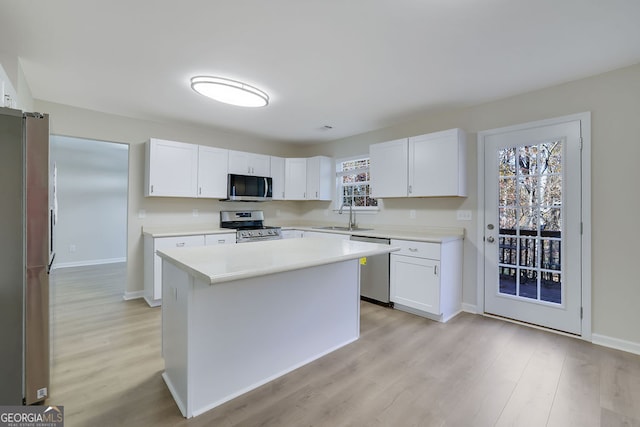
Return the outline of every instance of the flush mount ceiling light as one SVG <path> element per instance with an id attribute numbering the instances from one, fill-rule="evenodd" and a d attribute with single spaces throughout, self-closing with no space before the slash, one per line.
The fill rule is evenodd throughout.
<path id="1" fill-rule="evenodd" d="M 241 82 L 219 77 L 199 76 L 191 78 L 191 88 L 200 94 L 221 102 L 233 105 L 247 107 L 262 107 L 268 105 L 269 101 L 269 96 L 264 92 L 250 85 Z"/>

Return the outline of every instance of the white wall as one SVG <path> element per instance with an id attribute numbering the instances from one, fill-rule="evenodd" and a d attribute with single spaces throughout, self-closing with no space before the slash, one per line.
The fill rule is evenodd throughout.
<path id="1" fill-rule="evenodd" d="M 588 111 L 592 112 L 592 233 L 593 250 L 591 264 L 593 285 L 592 290 L 593 333 L 633 343 L 640 350 L 640 281 L 636 264 L 640 237 L 638 214 L 640 210 L 640 193 L 637 188 L 640 178 L 640 64 L 596 76 L 477 106 L 419 118 L 397 126 L 311 147 L 306 154 L 322 154 L 340 157 L 365 153 L 369 144 L 456 127 L 464 128 L 468 134 L 468 157 L 467 164 L 469 197 L 465 199 L 436 198 L 432 199 L 387 201 L 379 215 L 358 217 L 360 224 L 405 224 L 465 227 L 466 231 L 464 250 L 464 303 L 476 305 L 476 256 L 478 244 L 476 237 L 477 171 L 477 131 L 490 129 Z M 303 204 L 303 217 L 311 221 L 333 219 L 339 221 L 344 220 L 331 213 L 325 216 L 328 203 Z M 474 210 L 474 219 L 470 222 L 456 220 L 456 209 Z M 417 211 L 416 220 L 408 219 L 411 208 Z"/>
<path id="2" fill-rule="evenodd" d="M 129 145 L 128 221 L 127 242 L 127 276 L 126 293 L 134 293 L 143 290 L 143 252 L 142 227 L 157 225 L 211 224 L 217 226 L 219 222 L 219 211 L 234 209 L 263 209 L 267 218 L 271 218 L 283 221 L 293 221 L 299 217 L 300 204 L 296 202 L 240 203 L 222 202 L 206 199 L 145 198 L 143 194 L 144 176 L 144 142 L 151 137 L 253 152 L 283 156 L 300 156 L 301 148 L 295 145 L 279 143 L 246 135 L 234 134 L 207 128 L 171 123 L 160 123 L 101 113 L 40 100 L 35 100 L 36 110 L 50 114 L 50 130 L 52 134 L 124 143 Z M 199 217 L 192 217 L 192 209 L 198 209 Z M 142 209 L 146 214 L 143 219 L 138 216 Z"/>
<path id="3" fill-rule="evenodd" d="M 128 145 L 86 139 L 52 135 L 50 139 L 51 160 L 57 165 L 57 188 L 58 210 L 55 238 L 56 266 L 61 267 L 123 261 L 126 260 L 128 168 Z"/>

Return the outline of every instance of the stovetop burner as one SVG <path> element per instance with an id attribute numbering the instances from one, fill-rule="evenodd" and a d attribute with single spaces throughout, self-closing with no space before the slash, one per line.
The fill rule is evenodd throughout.
<path id="1" fill-rule="evenodd" d="M 220 227 L 225 228 L 236 229 L 236 239 L 237 243 L 253 241 L 270 240 L 281 239 L 282 236 L 280 227 L 265 226 L 263 222 L 264 220 L 264 215 L 263 211 L 220 211 Z"/>

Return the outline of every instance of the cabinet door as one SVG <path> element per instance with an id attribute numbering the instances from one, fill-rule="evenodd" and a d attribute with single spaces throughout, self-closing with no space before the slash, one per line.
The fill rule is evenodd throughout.
<path id="1" fill-rule="evenodd" d="M 228 150 L 203 146 L 198 146 L 198 197 L 207 198 L 225 198 L 227 192 Z"/>
<path id="2" fill-rule="evenodd" d="M 151 139 L 147 142 L 145 163 L 146 175 L 145 196 L 184 197 L 197 197 L 198 145 L 155 139 Z"/>
<path id="3" fill-rule="evenodd" d="M 440 266 L 440 262 L 429 259 L 402 256 L 391 254 L 390 259 L 390 300 L 395 303 L 436 315 L 441 315 L 440 298 L 440 280 L 439 276 Z"/>
<path id="4" fill-rule="evenodd" d="M 282 230 L 282 237 L 283 239 L 287 239 L 302 238 L 304 234 L 304 232 L 300 230 Z"/>
<path id="5" fill-rule="evenodd" d="M 236 244 L 236 233 L 224 233 L 222 234 L 209 234 L 204 236 L 205 238 L 204 244 L 207 246 L 222 244 Z"/>
<path id="6" fill-rule="evenodd" d="M 322 238 L 329 239 L 348 240 L 350 239 L 350 235 L 346 234 L 332 233 L 321 232 L 309 231 L 304 231 L 303 237 L 306 238 Z"/>
<path id="7" fill-rule="evenodd" d="M 374 144 L 369 146 L 370 163 L 370 180 L 372 196 L 376 198 L 393 197 L 406 197 L 408 186 L 408 140 L 405 138 L 384 143 Z"/>
<path id="8" fill-rule="evenodd" d="M 433 133 L 409 138 L 409 196 L 421 197 L 432 196 L 466 196 L 466 139 L 461 129 L 452 129 L 446 131 Z"/>
<path id="9" fill-rule="evenodd" d="M 285 161 L 285 200 L 305 200 L 306 196 L 306 178 L 307 158 L 287 158 Z"/>
<path id="10" fill-rule="evenodd" d="M 306 177 L 307 181 L 306 190 L 306 200 L 331 200 L 331 191 L 334 181 L 335 174 L 332 173 L 333 169 L 333 162 L 331 158 L 323 156 L 317 156 L 307 159 L 307 168 Z"/>
<path id="11" fill-rule="evenodd" d="M 271 164 L 270 166 L 271 170 L 272 184 L 272 194 L 273 200 L 284 200 L 285 196 L 285 159 L 280 157 L 271 156 L 270 160 Z"/>
<path id="12" fill-rule="evenodd" d="M 257 154 L 251 154 L 250 159 L 251 174 L 253 175 L 267 177 L 271 177 L 271 161 L 270 156 L 266 155 Z"/>
<path id="13" fill-rule="evenodd" d="M 250 153 L 238 151 L 230 150 L 228 152 L 228 173 L 234 174 L 245 175 L 251 175 L 250 157 Z"/>
<path id="14" fill-rule="evenodd" d="M 231 150 L 229 150 L 229 173 L 244 175 L 270 176 L 270 156 L 251 153 Z"/>
<path id="15" fill-rule="evenodd" d="M 153 296 L 154 300 L 160 300 L 162 295 L 162 260 L 155 252 L 158 250 L 175 248 L 203 246 L 205 240 L 203 235 L 194 235 L 190 236 L 170 237 L 154 238 L 154 283 Z"/>

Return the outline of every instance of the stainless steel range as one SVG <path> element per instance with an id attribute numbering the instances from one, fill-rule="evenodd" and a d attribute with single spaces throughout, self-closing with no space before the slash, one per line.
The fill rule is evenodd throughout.
<path id="1" fill-rule="evenodd" d="M 236 229 L 236 243 L 258 241 L 282 239 L 281 227 L 270 227 L 264 225 L 264 212 L 259 209 L 254 211 L 220 211 L 220 228 Z"/>

